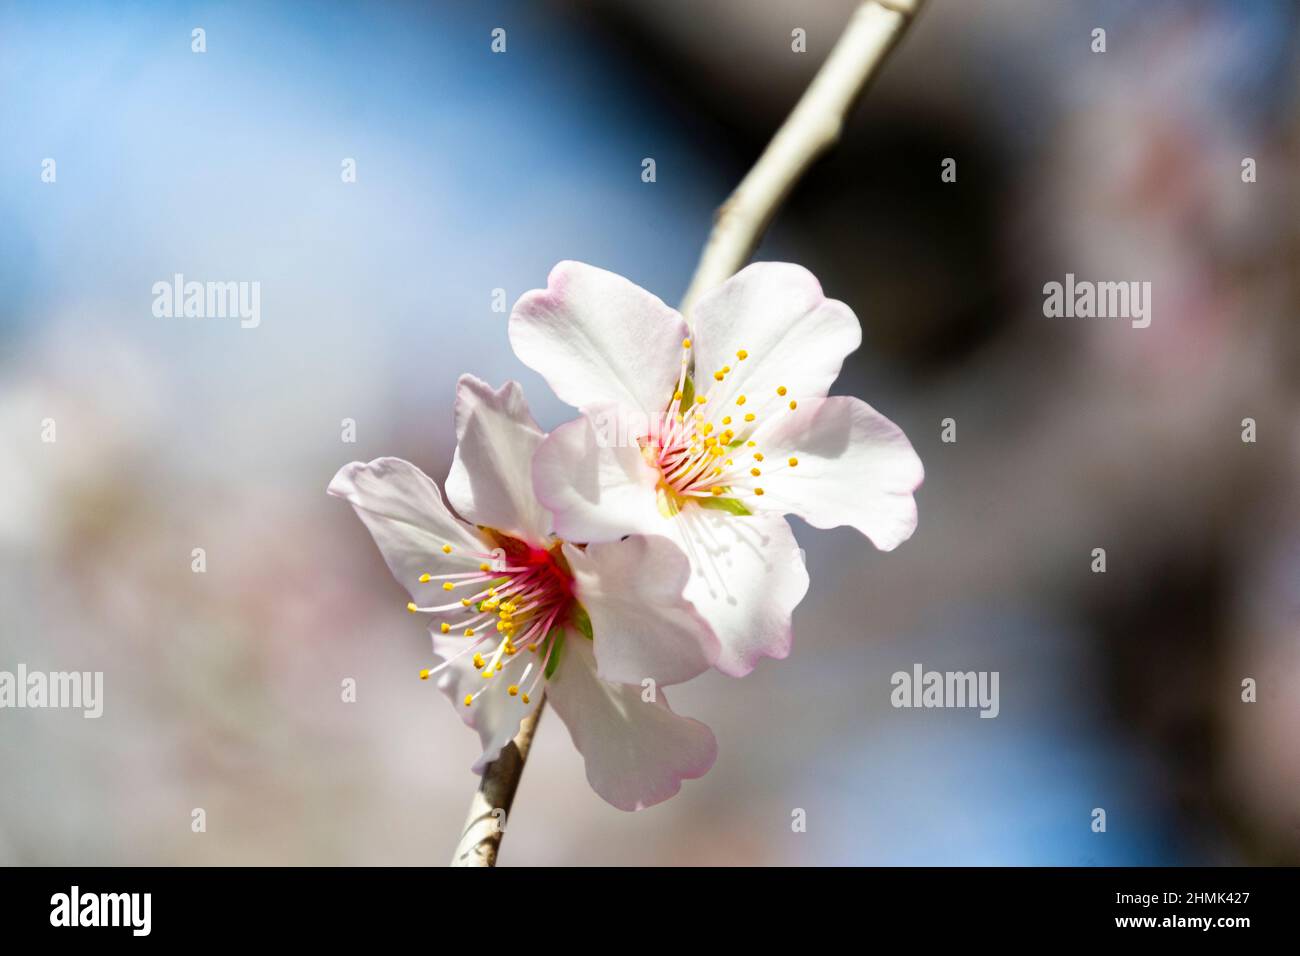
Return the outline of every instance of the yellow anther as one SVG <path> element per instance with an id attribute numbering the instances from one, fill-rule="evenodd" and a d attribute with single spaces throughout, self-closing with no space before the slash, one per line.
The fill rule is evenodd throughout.
<path id="1" fill-rule="evenodd" d="M 490 599 L 491 598 L 496 596 L 497 592 L 495 588 L 489 588 L 487 592 Z"/>
<path id="2" fill-rule="evenodd" d="M 695 400 L 698 405 L 704 405 L 707 401 L 707 397 L 702 395 L 698 395 Z"/>
<path id="3" fill-rule="evenodd" d="M 476 670 L 485 666 L 485 662 L 481 654 L 475 653 L 473 660 L 473 664 Z"/>
<path id="4" fill-rule="evenodd" d="M 529 694 L 525 693 L 521 695 L 521 699 L 524 704 L 529 704 L 530 700 Z"/>
<path id="5" fill-rule="evenodd" d="M 417 605 L 413 602 L 408 602 L 407 606 L 407 610 L 412 613 L 415 613 L 417 610 Z"/>
<path id="6" fill-rule="evenodd" d="M 723 367 L 722 372 L 725 374 L 729 374 L 732 368 L 728 365 Z"/>
<path id="7" fill-rule="evenodd" d="M 489 679 L 494 676 L 494 672 L 489 669 L 485 669 L 482 673 L 482 677 L 485 679 Z"/>
<path id="8" fill-rule="evenodd" d="M 685 338 L 682 343 L 682 347 L 685 349 L 689 349 L 691 346 L 691 338 Z"/>
<path id="9" fill-rule="evenodd" d="M 720 486 L 712 486 L 711 493 L 715 496 L 719 496 L 723 494 L 724 489 Z"/>
<path id="10" fill-rule="evenodd" d="M 756 443 L 755 442 L 751 440 L 746 442 L 746 446 L 749 447 L 755 447 Z"/>
<path id="11" fill-rule="evenodd" d="M 737 397 L 736 402 L 737 406 L 743 406 L 746 402 L 746 396 L 742 394 Z"/>
<path id="12" fill-rule="evenodd" d="M 519 691 L 518 685 L 510 685 L 508 688 L 508 692 L 510 696 L 517 696 Z"/>
<path id="13" fill-rule="evenodd" d="M 486 572 L 490 571 L 490 564 L 485 562 L 480 564 L 479 571 Z"/>
<path id="14" fill-rule="evenodd" d="M 463 702 L 465 706 L 469 707 L 472 702 L 472 695 L 468 694 L 464 697 Z"/>
<path id="15" fill-rule="evenodd" d="M 760 469 L 756 467 L 751 469 L 751 475 L 756 477 L 761 475 Z"/>
<path id="16" fill-rule="evenodd" d="M 788 458 L 788 465 L 791 467 L 795 467 L 798 463 L 798 459 L 794 457 Z"/>
<path id="17" fill-rule="evenodd" d="M 450 629 L 450 625 L 446 622 L 442 622 L 440 626 L 440 631 L 444 634 L 449 633 Z"/>
<path id="18" fill-rule="evenodd" d="M 704 432 L 706 435 L 711 433 L 714 427 L 711 422 L 705 424 L 704 428 Z"/>
<path id="19" fill-rule="evenodd" d="M 718 443 L 718 438 L 714 436 L 709 436 L 711 437 L 706 438 L 704 443 L 706 447 L 711 448 L 715 447 Z"/>
<path id="20" fill-rule="evenodd" d="M 427 573 L 423 573 L 418 579 L 420 583 L 428 583 L 431 579 L 431 575 Z"/>
<path id="21" fill-rule="evenodd" d="M 460 603 L 461 603 L 463 607 L 469 607 L 472 603 L 469 598 L 462 598 Z"/>
<path id="22" fill-rule="evenodd" d="M 443 587 L 444 591 L 452 591 L 454 587 L 453 582 L 447 581 L 449 582 L 444 582 Z"/>
<path id="23" fill-rule="evenodd" d="M 789 403 L 789 408 L 794 411 L 797 407 L 797 401 L 791 400 Z"/>
<path id="24" fill-rule="evenodd" d="M 681 401 L 684 396 L 682 391 L 679 390 L 674 392 L 673 399 L 675 401 Z"/>
<path id="25" fill-rule="evenodd" d="M 761 496 L 764 494 L 764 490 L 760 487 L 755 487 L 754 491 L 756 495 Z"/>
<path id="26" fill-rule="evenodd" d="M 737 351 L 736 355 L 737 359 L 742 361 L 746 359 L 748 355 L 747 351 L 743 349 Z"/>
<path id="27" fill-rule="evenodd" d="M 754 453 L 753 458 L 757 461 L 761 462 L 765 459 L 762 453 Z"/>
<path id="28" fill-rule="evenodd" d="M 787 392 L 786 386 L 778 386 L 776 391 L 779 396 L 784 396 Z"/>
<path id="29" fill-rule="evenodd" d="M 755 420 L 755 415 L 752 413 L 747 413 L 744 417 L 745 422 L 751 422 Z"/>
<path id="30" fill-rule="evenodd" d="M 419 674 L 420 680 L 427 680 L 430 675 L 430 669 L 422 669 Z"/>
<path id="31" fill-rule="evenodd" d="M 721 382 L 725 378 L 726 372 L 721 370 L 715 372 L 713 376 L 715 380 Z"/>
<path id="32" fill-rule="evenodd" d="M 441 547 L 444 554 L 449 554 L 452 552 L 452 548 L 449 544 L 445 544 Z"/>
<path id="33" fill-rule="evenodd" d="M 722 425 L 729 425 L 732 420 L 730 416 L 724 416 L 721 420 Z"/>
<path id="34" fill-rule="evenodd" d="M 474 637 L 474 630 L 471 626 L 471 628 L 466 628 L 464 635 L 466 637 Z"/>

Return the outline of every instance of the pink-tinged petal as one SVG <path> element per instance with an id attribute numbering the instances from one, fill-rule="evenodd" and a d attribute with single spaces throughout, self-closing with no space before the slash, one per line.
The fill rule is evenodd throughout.
<path id="1" fill-rule="evenodd" d="M 844 359 L 861 345 L 861 331 L 857 318 L 847 304 L 825 297 L 816 278 L 805 268 L 790 263 L 760 262 L 748 266 L 700 299 L 692 312 L 695 324 L 696 390 L 707 390 L 712 410 L 720 400 L 732 405 L 736 396 L 746 395 L 745 412 L 754 413 L 760 421 L 790 401 L 824 397 L 840 372 Z M 729 367 L 724 380 L 717 384 L 713 374 Z M 776 394 L 779 387 L 787 389 L 784 396 Z"/>
<path id="2" fill-rule="evenodd" d="M 690 505 L 672 523 L 671 537 L 691 562 L 692 574 L 684 593 L 716 633 L 722 648 L 715 667 L 727 675 L 741 677 L 751 672 L 761 657 L 786 658 L 792 645 L 791 614 L 808 590 L 809 580 L 801 551 L 786 520 L 777 514 L 740 516 Z"/>
<path id="3" fill-rule="evenodd" d="M 491 648 L 489 644 L 458 635 L 443 635 L 435 629 L 432 634 L 434 655 L 441 661 L 450 662 L 435 675 L 439 690 L 446 695 L 466 725 L 479 733 L 483 751 L 471 768 L 474 773 L 482 774 L 487 765 L 497 759 L 502 749 L 516 736 L 522 718 L 536 709 L 542 696 L 543 685 L 539 684 L 526 705 L 520 696 L 507 693 L 510 685 L 518 680 L 524 666 L 531 662 L 537 665 L 535 654 L 519 655 L 507 665 L 503 672 L 489 679 L 483 678 L 481 671 L 472 666 L 475 648 L 487 655 Z M 464 705 L 464 697 L 477 694 L 469 706 Z"/>
<path id="4" fill-rule="evenodd" d="M 544 376 L 558 397 L 579 409 L 609 403 L 648 414 L 662 412 L 671 398 L 679 376 L 687 328 L 683 317 L 655 296 L 618 275 L 580 262 L 561 262 L 550 272 L 547 289 L 526 292 L 515 305 L 509 323 L 509 339 L 519 360 Z"/>
<path id="5" fill-rule="evenodd" d="M 451 514 L 432 480 L 411 463 L 395 458 L 380 458 L 368 463 L 354 462 L 341 468 L 329 485 L 328 493 L 348 501 L 368 528 L 395 578 L 408 590 L 417 603 L 426 603 L 433 586 L 419 583 L 420 575 L 464 572 L 476 569 L 482 558 L 473 555 L 483 553 L 488 547 L 471 528 Z M 450 545 L 451 553 L 443 553 L 444 546 Z"/>
<path id="6" fill-rule="evenodd" d="M 628 811 L 640 810 L 670 798 L 680 790 L 681 780 L 701 777 L 713 766 L 717 751 L 715 737 L 705 724 L 675 714 L 668 706 L 662 690 L 656 688 L 653 702 L 642 699 L 649 693 L 640 686 L 606 682 L 597 677 L 592 643 L 571 630 L 564 645 L 561 659 L 549 683 L 548 699 L 568 728 L 575 745 L 584 758 L 588 781 L 600 796 L 615 807 Z"/>
<path id="7" fill-rule="evenodd" d="M 552 513 L 556 534 L 569 541 L 593 542 L 615 541 L 630 533 L 657 533 L 665 522 L 658 510 L 656 491 L 658 472 L 645 461 L 636 445 L 610 443 L 608 438 L 599 434 L 591 419 L 585 415 L 554 430 L 539 446 L 533 460 L 533 483 L 539 501 Z"/>
<path id="8" fill-rule="evenodd" d="M 476 524 L 490 527 L 534 544 L 545 543 L 550 531 L 550 517 L 533 492 L 531 473 L 532 456 L 545 436 L 533 419 L 517 382 L 507 382 L 498 391 L 470 374 L 459 379 L 455 411 L 458 444 L 446 484 L 447 498 L 460 514 Z"/>
<path id="9" fill-rule="evenodd" d="M 760 508 L 798 515 L 816 528 L 850 525 L 864 534 L 881 550 L 891 550 L 910 537 L 917 526 L 917 509 L 913 494 L 924 478 L 923 465 L 901 429 L 867 404 L 852 397 L 834 397 L 800 405 L 796 411 L 783 413 L 753 435 L 767 462 L 762 479 L 765 495 L 750 502 Z M 788 466 L 790 457 L 797 459 L 797 466 Z"/>
<path id="10" fill-rule="evenodd" d="M 685 681 L 707 670 L 716 660 L 721 648 L 711 628 L 682 593 L 690 575 L 690 565 L 680 549 L 666 537 L 632 536 L 617 542 L 590 545 L 585 552 L 567 543 L 563 549 L 576 583 L 576 596 L 591 617 L 598 676 L 604 680 L 639 685 L 647 677 L 662 685 Z"/>

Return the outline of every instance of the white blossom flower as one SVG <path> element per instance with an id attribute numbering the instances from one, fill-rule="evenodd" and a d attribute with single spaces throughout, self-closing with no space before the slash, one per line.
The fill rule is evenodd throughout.
<path id="1" fill-rule="evenodd" d="M 392 457 L 344 466 L 329 485 L 329 492 L 350 502 L 370 531 L 393 574 L 411 595 L 410 611 L 432 616 L 433 652 L 441 662 L 420 675 L 434 678 L 482 740 L 483 750 L 473 769 L 480 774 L 514 736 L 523 717 L 538 706 L 544 689 L 585 760 L 588 779 L 596 792 L 616 807 L 632 811 L 665 800 L 679 790 L 681 780 L 703 776 L 716 758 L 716 742 L 708 727 L 671 711 L 659 686 L 687 679 L 709 668 L 720 649 L 715 635 L 682 593 L 690 568 L 678 549 L 664 538 L 638 536 L 580 548 L 551 536 L 551 517 L 533 495 L 529 461 L 545 437 L 530 415 L 518 384 L 509 382 L 498 391 L 466 375 L 459 382 L 455 416 L 458 445 L 446 486 L 447 499 L 466 521 L 452 515 L 433 481 L 412 464 Z"/>
<path id="2" fill-rule="evenodd" d="M 585 413 L 551 434 L 534 457 L 536 496 L 554 513 L 557 533 L 577 541 L 614 541 L 631 533 L 669 536 L 689 556 L 693 571 L 685 593 L 710 623 L 723 644 L 717 668 L 736 677 L 747 674 L 761 656 L 785 657 L 791 648 L 790 614 L 807 590 L 807 575 L 785 515 L 794 513 L 818 529 L 850 524 L 886 551 L 910 537 L 917 523 L 914 491 L 923 479 L 922 464 L 900 428 L 855 397 L 826 397 L 846 358 L 862 341 L 858 320 L 846 304 L 825 297 L 816 279 L 801 266 L 762 262 L 746 268 L 697 302 L 693 337 L 683 316 L 622 276 L 580 263 L 563 261 L 550 274 L 547 288 L 524 294 L 510 316 L 510 339 L 520 360 L 543 375 L 559 397 Z"/>

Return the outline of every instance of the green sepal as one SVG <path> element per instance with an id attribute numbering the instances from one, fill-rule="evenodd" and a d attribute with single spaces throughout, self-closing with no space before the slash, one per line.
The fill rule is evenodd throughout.
<path id="1" fill-rule="evenodd" d="M 564 643 L 565 631 L 562 627 L 558 626 L 552 628 L 547 637 L 547 643 L 550 648 L 548 652 L 549 656 L 547 662 L 544 675 L 547 680 L 551 679 L 559 663 Z"/>
<path id="2" fill-rule="evenodd" d="M 582 634 L 589 640 L 594 640 L 594 632 L 592 623 L 588 613 L 581 605 L 575 605 L 573 616 L 573 620 L 575 625 Z"/>
<path id="3" fill-rule="evenodd" d="M 702 508 L 724 511 L 737 516 L 749 516 L 753 513 L 738 499 L 721 497 L 698 498 L 698 503 Z"/>
<path id="4" fill-rule="evenodd" d="M 686 410 L 694 404 L 695 388 L 692 376 L 687 375 L 681 390 L 683 395 L 679 409 Z"/>

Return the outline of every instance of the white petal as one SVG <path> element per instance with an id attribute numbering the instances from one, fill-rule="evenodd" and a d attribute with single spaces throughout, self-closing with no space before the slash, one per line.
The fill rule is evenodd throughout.
<path id="1" fill-rule="evenodd" d="M 584 757 L 588 781 L 599 795 L 620 810 L 639 810 L 665 800 L 679 792 L 681 780 L 702 777 L 715 762 L 717 750 L 715 738 L 706 725 L 675 714 L 668 706 L 662 690 L 657 690 L 654 702 L 644 702 L 642 687 L 603 681 L 596 676 L 592 643 L 570 630 L 548 691 L 551 704 L 568 728 L 575 745 Z"/>
<path id="2" fill-rule="evenodd" d="M 656 486 L 660 473 L 645 461 L 636 445 L 612 444 L 598 433 L 591 420 L 585 415 L 554 430 L 540 445 L 533 460 L 533 477 L 537 498 L 552 512 L 556 534 L 567 540 L 584 542 L 615 541 L 630 533 L 659 533 L 665 522 L 657 507 Z"/>
<path id="3" fill-rule="evenodd" d="M 563 549 L 574 575 L 577 597 L 592 619 L 598 676 L 605 680 L 639 685 L 646 677 L 662 685 L 686 681 L 711 667 L 720 652 L 719 642 L 706 622 L 682 593 L 690 574 L 690 565 L 680 549 L 668 538 L 637 535 L 618 542 L 590 545 L 585 552 L 567 543 Z"/>
<path id="4" fill-rule="evenodd" d="M 472 767 L 473 772 L 481 774 L 518 732 L 520 721 L 538 706 L 545 684 L 541 681 L 531 694 L 529 704 L 523 704 L 521 696 L 508 694 L 509 685 L 520 682 L 525 667 L 532 662 L 533 670 L 528 677 L 528 685 L 536 676 L 540 661 L 536 655 L 524 652 L 510 659 L 502 672 L 489 679 L 482 678 L 482 672 L 473 666 L 473 644 L 488 658 L 493 647 L 459 635 L 443 635 L 436 630 L 432 634 L 434 653 L 441 661 L 453 661 L 436 676 L 439 689 L 447 696 L 465 724 L 479 733 L 483 751 Z M 464 703 L 465 695 L 480 693 L 468 707 Z"/>
<path id="5" fill-rule="evenodd" d="M 786 658 L 792 642 L 791 613 L 807 592 L 809 580 L 800 549 L 787 522 L 777 514 L 739 516 L 691 505 L 670 522 L 671 536 L 691 561 L 692 575 L 684 593 L 711 626 L 722 645 L 716 668 L 736 678 L 750 673 L 760 657 Z"/>
<path id="6" fill-rule="evenodd" d="M 545 544 L 549 534 L 550 517 L 534 495 L 531 476 L 531 458 L 545 436 L 530 414 L 519 384 L 507 381 L 498 392 L 472 375 L 463 375 L 458 383 L 455 416 L 458 444 L 446 484 L 447 498 L 462 516 L 479 525 L 488 526 L 535 545 Z"/>
<path id="7" fill-rule="evenodd" d="M 861 345 L 861 330 L 856 316 L 846 304 L 825 297 L 815 277 L 800 265 L 762 261 L 748 266 L 700 299 L 694 310 L 697 393 L 707 392 L 714 415 L 721 402 L 734 407 L 734 398 L 743 394 L 747 399 L 744 411 L 754 413 L 760 421 L 790 401 L 824 397 L 839 374 L 845 357 Z M 721 384 L 712 375 L 725 367 L 732 368 Z M 786 387 L 786 396 L 778 396 L 776 388 Z M 743 361 L 737 356 L 742 349 L 748 354 Z"/>
<path id="8" fill-rule="evenodd" d="M 430 604 L 429 596 L 443 594 L 432 585 L 418 583 L 422 573 L 438 574 L 463 572 L 475 569 L 483 558 L 473 556 L 489 549 L 474 530 L 452 515 L 444 503 L 435 483 L 414 465 L 398 458 L 380 458 L 368 463 L 354 462 L 341 468 L 329 485 L 328 493 L 348 501 L 369 529 L 392 573 L 419 604 Z M 453 547 L 450 555 L 443 552 L 444 544 Z"/>
<path id="9" fill-rule="evenodd" d="M 814 527 L 829 528 L 844 525 L 854 526 L 882 550 L 891 550 L 910 537 L 917 525 L 917 509 L 913 494 L 924 478 L 923 465 L 902 430 L 867 404 L 852 397 L 834 397 L 800 405 L 796 411 L 783 413 L 753 435 L 767 462 L 762 479 L 765 494 L 760 498 L 746 498 L 748 503 L 761 509 L 797 514 Z M 789 457 L 797 458 L 797 467 L 788 467 Z"/>
<path id="10" fill-rule="evenodd" d="M 667 407 L 678 380 L 687 328 L 682 316 L 653 295 L 619 275 L 578 262 L 561 262 L 550 272 L 547 289 L 526 292 L 515 305 L 509 323 L 510 340 L 518 359 L 544 376 L 558 397 L 579 409 L 607 403 L 646 413 L 660 413 Z"/>

